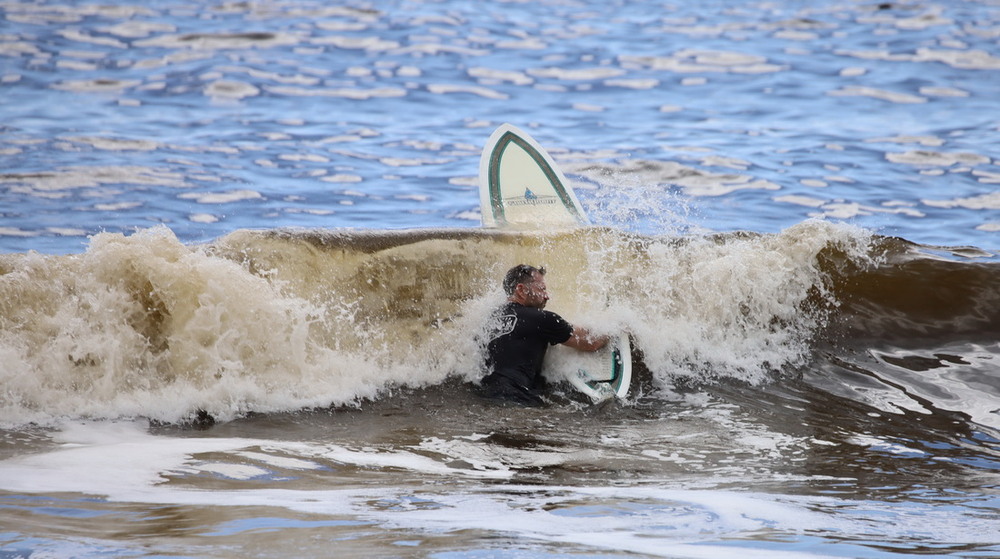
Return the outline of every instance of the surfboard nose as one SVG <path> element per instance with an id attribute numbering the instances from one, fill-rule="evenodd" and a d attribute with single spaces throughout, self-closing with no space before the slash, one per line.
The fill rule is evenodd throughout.
<path id="1" fill-rule="evenodd" d="M 555 226 L 571 226 L 585 225 L 589 222 L 583 209 L 568 182 L 546 151 L 531 137 L 513 125 L 503 124 L 494 131 L 484 147 L 480 162 L 480 195 L 482 223 L 483 227 L 507 227 L 525 229 L 551 229 Z"/>

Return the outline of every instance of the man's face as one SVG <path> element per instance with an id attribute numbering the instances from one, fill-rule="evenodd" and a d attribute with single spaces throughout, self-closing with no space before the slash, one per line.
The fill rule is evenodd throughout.
<path id="1" fill-rule="evenodd" d="M 547 287 L 543 276 L 537 272 L 532 274 L 532 280 L 527 283 L 520 284 L 523 288 L 524 306 L 533 307 L 541 309 L 544 308 L 549 298 L 547 291 Z"/>

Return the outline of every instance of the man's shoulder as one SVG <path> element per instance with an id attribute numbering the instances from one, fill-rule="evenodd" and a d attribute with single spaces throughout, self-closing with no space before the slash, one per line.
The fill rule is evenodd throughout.
<path id="1" fill-rule="evenodd" d="M 543 309 L 518 305 L 518 309 L 512 312 L 520 319 L 531 322 L 552 323 L 558 323 L 556 324 L 566 323 L 565 319 L 555 312 Z"/>
<path id="2" fill-rule="evenodd" d="M 494 319 L 498 319 L 505 316 L 515 317 L 521 315 L 521 309 L 527 308 L 513 302 L 507 302 L 495 308 L 491 314 Z"/>
<path id="3" fill-rule="evenodd" d="M 506 312 L 509 314 L 515 314 L 521 316 L 531 316 L 558 317 L 559 315 L 551 311 L 523 305 L 515 302 L 510 302 L 503 308 L 510 309 Z"/>

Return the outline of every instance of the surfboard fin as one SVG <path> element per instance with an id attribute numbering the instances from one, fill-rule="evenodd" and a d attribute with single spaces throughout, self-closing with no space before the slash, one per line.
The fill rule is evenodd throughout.
<path id="1" fill-rule="evenodd" d="M 581 382 L 587 389 L 582 391 L 589 396 L 594 403 L 599 403 L 610 398 L 614 398 L 616 394 L 611 385 L 612 381 L 606 381 L 593 379 L 588 372 L 582 369 L 578 369 L 576 376 L 577 382 L 572 383 L 581 389 Z"/>

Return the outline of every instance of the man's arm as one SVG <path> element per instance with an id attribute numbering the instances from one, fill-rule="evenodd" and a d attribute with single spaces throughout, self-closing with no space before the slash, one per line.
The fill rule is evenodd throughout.
<path id="1" fill-rule="evenodd" d="M 587 329 L 574 325 L 572 335 L 563 344 L 581 351 L 591 352 L 596 351 L 604 347 L 610 340 L 610 336 L 593 336 Z"/>

